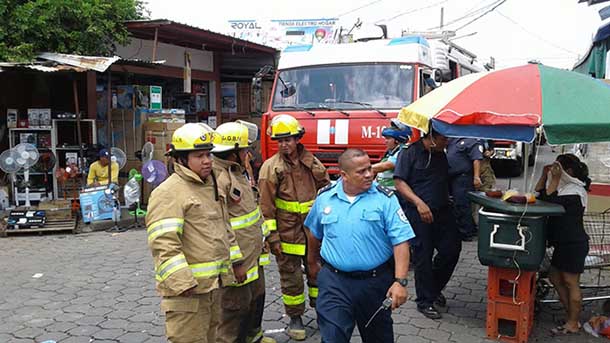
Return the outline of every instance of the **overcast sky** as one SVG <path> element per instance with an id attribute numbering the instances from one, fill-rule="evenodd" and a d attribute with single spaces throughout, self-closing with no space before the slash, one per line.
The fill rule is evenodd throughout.
<path id="1" fill-rule="evenodd" d="M 223 33 L 229 32 L 228 20 L 245 19 L 257 19 L 262 21 L 270 19 L 302 19 L 339 18 L 339 23 L 345 27 L 351 27 L 357 18 L 368 23 L 388 24 L 390 36 L 399 36 L 402 30 L 426 30 L 440 25 L 440 9 L 444 6 L 444 22 L 449 23 L 479 9 L 482 15 L 483 9 L 499 0 L 310 0 L 304 1 L 282 0 L 236 0 L 212 1 L 190 0 L 146 0 L 153 19 L 163 18 Z M 481 62 L 486 62 L 490 56 L 495 57 L 497 68 L 522 64 L 532 59 L 536 59 L 548 65 L 570 69 L 578 59 L 587 53 L 592 37 L 601 23 L 597 11 L 605 5 L 590 6 L 578 4 L 578 0 L 508 0 L 488 14 L 457 31 L 457 36 L 477 33 L 454 41 L 460 45 L 476 54 Z M 473 15 L 446 26 L 447 29 L 457 29 L 479 16 Z"/>

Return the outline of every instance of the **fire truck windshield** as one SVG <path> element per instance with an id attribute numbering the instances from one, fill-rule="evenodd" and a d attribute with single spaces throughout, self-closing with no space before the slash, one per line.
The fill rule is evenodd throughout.
<path id="1" fill-rule="evenodd" d="M 280 71 L 273 101 L 273 108 L 282 109 L 289 107 L 297 107 L 309 109 L 324 109 L 328 108 L 348 110 L 372 108 L 379 109 L 398 109 L 412 103 L 413 89 L 414 69 L 412 65 L 402 64 L 366 64 L 321 66 L 298 68 Z M 297 91 L 284 91 L 293 88 Z"/>

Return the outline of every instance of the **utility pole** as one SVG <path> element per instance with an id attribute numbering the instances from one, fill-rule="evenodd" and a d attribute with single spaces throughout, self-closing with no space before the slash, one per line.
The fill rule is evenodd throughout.
<path id="1" fill-rule="evenodd" d="M 440 12 L 441 10 L 440 15 L 440 31 L 444 30 L 443 29 L 444 23 L 444 7 L 441 7 Z"/>

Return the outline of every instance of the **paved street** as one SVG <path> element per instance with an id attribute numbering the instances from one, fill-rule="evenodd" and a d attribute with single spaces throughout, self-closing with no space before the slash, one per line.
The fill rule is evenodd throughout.
<path id="1" fill-rule="evenodd" d="M 159 310 L 159 299 L 155 291 L 151 258 L 146 246 L 146 235 L 143 230 L 119 234 L 100 232 L 75 235 L 18 236 L 0 239 L 0 338 L 0 342 L 41 342 L 47 340 L 63 342 L 164 342 L 164 319 Z M 438 321 L 426 319 L 416 311 L 414 303 L 410 301 L 393 313 L 396 342 L 486 342 L 485 326 L 486 306 L 487 269 L 479 264 L 476 253 L 476 242 L 464 244 L 460 262 L 453 279 L 444 292 L 449 301 L 443 319 Z M 279 288 L 279 278 L 276 267 L 273 263 L 267 270 L 267 302 L 263 328 L 279 342 L 290 342 L 283 330 L 288 321 L 284 315 Z M 574 336 L 554 338 L 548 332 L 562 318 L 561 307 L 545 305 L 538 311 L 531 342 L 594 342 L 594 338 L 583 333 Z M 315 312 L 308 310 L 305 320 L 309 337 L 307 342 L 319 342 L 320 338 L 316 331 Z M 599 311 L 601 302 L 587 304 L 582 320 Z M 537 170 L 554 158 L 547 151 L 543 151 Z M 413 282 L 408 286 L 412 301 L 414 295 Z M 499 179 L 500 187 L 506 188 L 507 179 Z M 597 273 L 587 272 L 584 279 L 589 279 Z M 601 295 L 610 294 L 610 289 L 600 291 Z M 360 342 L 356 332 L 353 342 Z M 610 279 L 602 278 L 602 282 L 610 283 Z"/>
<path id="2" fill-rule="evenodd" d="M 146 247 L 146 236 L 144 230 L 113 235 L 103 232 L 75 235 L 19 236 L 0 239 L 0 342 L 40 342 L 50 339 L 60 342 L 164 342 L 163 318 L 159 312 L 159 298 L 155 295 L 151 259 Z M 455 277 L 446 290 L 448 305 L 442 320 L 436 321 L 425 319 L 415 309 L 414 302 L 409 302 L 393 314 L 397 342 L 485 342 L 485 325 L 486 269 L 476 260 L 476 243 L 466 243 Z M 282 330 L 287 323 L 281 303 L 277 270 L 273 264 L 267 271 L 268 289 L 264 328 L 280 342 L 289 342 Z M 531 341 L 543 342 L 558 341 L 586 341 L 585 334 L 554 340 L 546 333 L 560 317 L 560 311 L 545 306 L 539 314 Z M 309 310 L 306 315 L 309 338 L 306 342 L 319 342 L 313 311 Z M 598 307 L 598 303 L 587 307 L 587 314 Z M 356 336 L 353 342 L 360 342 Z M 410 295 L 414 292 L 411 284 Z"/>

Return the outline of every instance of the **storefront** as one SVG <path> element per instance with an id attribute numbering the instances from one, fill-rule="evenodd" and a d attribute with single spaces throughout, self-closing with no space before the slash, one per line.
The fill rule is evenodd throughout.
<path id="1" fill-rule="evenodd" d="M 277 51 L 271 48 L 166 20 L 126 22 L 132 37 L 130 45 L 117 47 L 116 56 L 111 58 L 68 55 L 46 53 L 30 64 L 0 63 L 0 113 L 6 113 L 0 123 L 0 151 L 6 151 L 25 141 L 39 149 L 40 159 L 29 171 L 29 199 L 34 206 L 52 199 L 64 199 L 69 202 L 78 197 L 78 193 L 86 184 L 86 173 L 89 165 L 97 159 L 97 152 L 102 147 L 120 148 L 125 154 L 126 162 L 120 171 L 120 186 L 124 185 L 131 169 L 141 170 L 142 163 L 136 154 L 148 140 L 154 145 L 154 158 L 162 160 L 174 130 L 185 122 L 205 122 L 213 126 L 225 121 L 240 118 L 256 121 L 251 100 L 251 79 L 263 65 L 275 65 Z M 23 169 L 14 173 L 6 173 L 0 200 L 2 208 L 15 204 L 15 194 L 21 206 L 25 203 Z M 69 166 L 78 166 L 78 173 L 65 173 Z"/>

